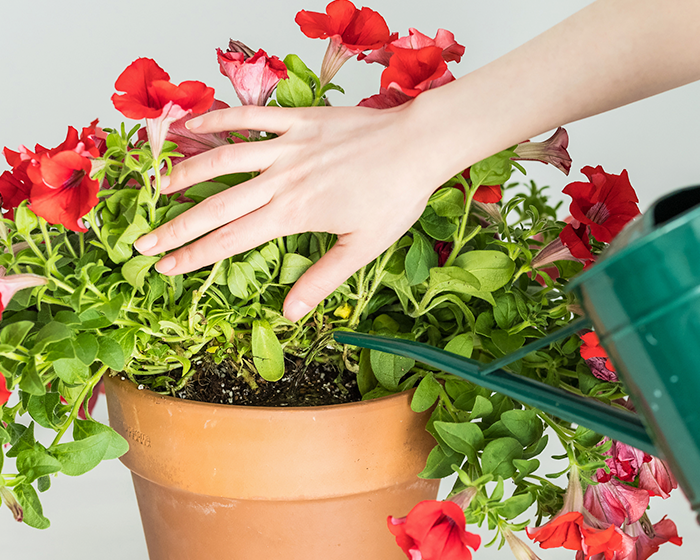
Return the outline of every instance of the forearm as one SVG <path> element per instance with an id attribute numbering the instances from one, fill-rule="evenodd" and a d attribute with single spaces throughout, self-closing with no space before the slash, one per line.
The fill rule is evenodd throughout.
<path id="1" fill-rule="evenodd" d="M 411 110 L 423 129 L 431 129 L 431 141 L 437 138 L 436 152 L 441 153 L 442 165 L 448 164 L 454 173 L 475 162 L 511 145 L 561 125 L 609 110 L 700 79 L 700 2 L 691 0 L 599 0 L 532 40 L 497 60 L 452 83 L 425 93 L 415 101 Z"/>

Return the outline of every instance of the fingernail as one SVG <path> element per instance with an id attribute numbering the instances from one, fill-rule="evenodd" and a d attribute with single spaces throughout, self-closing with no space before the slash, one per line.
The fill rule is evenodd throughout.
<path id="1" fill-rule="evenodd" d="M 295 322 L 302 318 L 312 310 L 312 307 L 303 302 L 298 300 L 287 303 L 284 308 L 284 317 L 291 321 Z"/>
<path id="2" fill-rule="evenodd" d="M 155 269 L 160 273 L 166 273 L 173 269 L 176 265 L 176 261 L 174 257 L 166 257 L 155 264 Z"/>
<path id="3" fill-rule="evenodd" d="M 142 253 L 152 248 L 156 245 L 158 240 L 156 234 L 148 234 L 138 239 L 134 244 L 134 247 L 140 252 Z"/>
<path id="4" fill-rule="evenodd" d="M 160 182 L 161 192 L 164 192 L 169 186 L 171 181 L 169 176 L 166 176 L 162 177 Z"/>
<path id="5" fill-rule="evenodd" d="M 203 118 L 200 116 L 201 117 L 196 117 L 187 121 L 186 120 L 185 126 L 190 130 L 192 130 L 199 127 L 203 122 Z"/>

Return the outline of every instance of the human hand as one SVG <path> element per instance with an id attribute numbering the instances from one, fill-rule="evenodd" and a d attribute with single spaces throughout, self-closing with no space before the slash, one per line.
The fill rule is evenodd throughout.
<path id="1" fill-rule="evenodd" d="M 379 110 L 357 107 L 287 109 L 249 106 L 215 111 L 190 120 L 187 126 L 195 133 L 210 133 L 228 130 L 262 130 L 278 134 L 278 138 L 259 142 L 239 143 L 214 149 L 176 165 L 164 182 L 162 192 L 171 193 L 223 174 L 261 170 L 258 177 L 213 196 L 137 241 L 134 246 L 144 255 L 154 255 L 175 249 L 155 265 L 157 270 L 168 275 L 182 274 L 246 251 L 278 237 L 309 231 L 329 232 L 338 235 L 337 243 L 297 281 L 285 300 L 284 313 L 289 320 L 296 321 L 306 314 L 357 270 L 378 256 L 403 234 L 419 218 L 431 193 L 455 172 L 444 169 L 445 163 L 429 152 L 428 145 L 434 145 L 411 111 L 412 103 L 388 110 Z"/>

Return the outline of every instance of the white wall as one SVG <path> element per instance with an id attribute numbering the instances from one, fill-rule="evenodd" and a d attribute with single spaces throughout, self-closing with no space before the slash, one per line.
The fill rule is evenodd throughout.
<path id="1" fill-rule="evenodd" d="M 322 11 L 327 0 L 258 0 L 139 1 L 37 0 L 30 2 L 0 1 L 0 145 L 16 149 L 19 144 L 54 146 L 63 139 L 68 124 L 81 128 L 98 116 L 105 127 L 122 121 L 110 102 L 115 79 L 132 60 L 140 56 L 154 57 L 176 82 L 197 78 L 216 88 L 218 97 L 234 105 L 236 98 L 226 78 L 219 74 L 214 51 L 234 38 L 281 57 L 290 52 L 298 53 L 312 68 L 319 69 L 326 43 L 304 37 L 293 20 L 298 9 Z M 695 133 L 700 123 L 700 84 L 693 84 L 639 103 L 567 126 L 574 171 L 567 180 L 557 170 L 536 164 L 529 165 L 529 176 L 560 189 L 570 181 L 583 179 L 577 170 L 586 165 L 603 165 L 607 171 L 617 173 L 626 168 L 645 208 L 658 194 L 700 181 L 697 161 L 700 150 L 700 137 Z M 51 556 L 57 560 L 99 557 L 103 559 L 146 558 L 127 472 L 114 461 L 81 480 L 58 477 L 44 501 L 55 527 L 41 533 L 13 525 L 6 510 L 0 516 L 0 548 L 3 558 L 42 558 L 50 547 L 59 549 Z M 464 60 L 452 70 L 458 77 L 500 56 L 590 3 L 585 0 L 438 0 L 432 2 L 413 0 L 367 0 L 372 8 L 383 14 L 391 28 L 404 34 L 411 25 L 431 36 L 438 27 L 448 28 L 467 49 Z M 652 516 L 655 522 L 668 509 L 687 542 L 681 549 L 665 544 L 660 553 L 664 559 L 694 559 L 700 540 L 700 533 L 680 491 L 663 505 L 655 498 Z M 334 95 L 333 104 L 352 104 L 377 91 L 381 68 L 349 61 L 334 80 L 346 88 L 347 96 Z M 509 558 L 508 551 L 481 550 L 474 559 Z M 572 552 L 537 550 L 544 559 L 574 558 Z"/>

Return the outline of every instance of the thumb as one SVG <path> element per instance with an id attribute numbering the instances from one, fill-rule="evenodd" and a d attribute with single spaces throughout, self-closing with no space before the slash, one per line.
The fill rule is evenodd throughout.
<path id="1" fill-rule="evenodd" d="M 350 234 L 339 238 L 333 247 L 318 261 L 313 265 L 299 278 L 286 297 L 284 305 L 284 315 L 288 320 L 296 322 L 308 313 L 322 301 L 355 272 L 382 252 L 374 254 L 368 251 L 368 244 L 364 244 Z"/>

